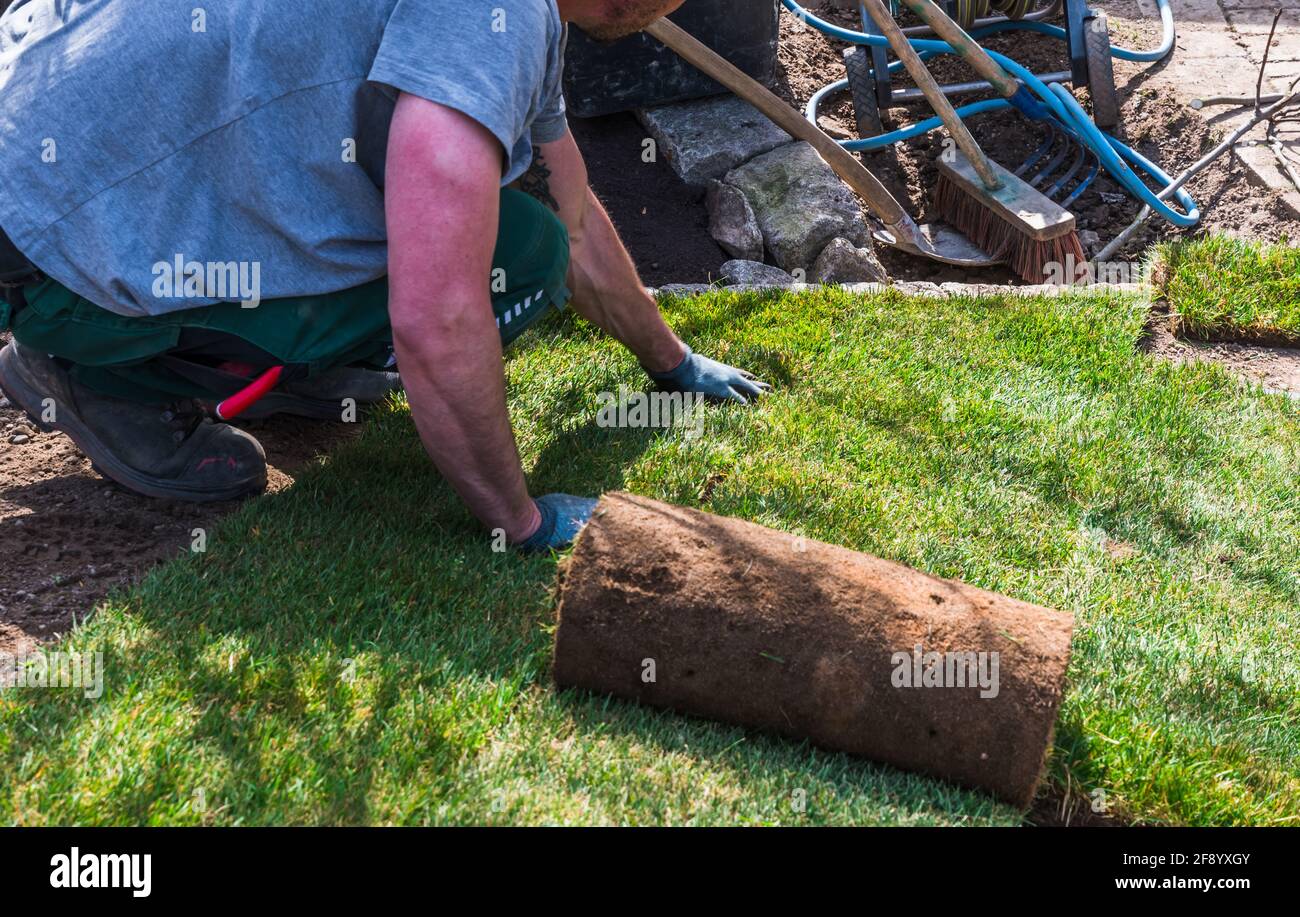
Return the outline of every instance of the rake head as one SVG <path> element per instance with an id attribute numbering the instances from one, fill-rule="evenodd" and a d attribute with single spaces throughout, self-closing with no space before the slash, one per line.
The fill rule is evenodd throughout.
<path id="1" fill-rule="evenodd" d="M 1067 207 L 1083 193 L 1100 172 L 1100 161 L 1092 150 L 1069 128 L 1054 119 L 1035 122 L 1046 127 L 1041 144 L 1012 172 L 1062 207 Z"/>

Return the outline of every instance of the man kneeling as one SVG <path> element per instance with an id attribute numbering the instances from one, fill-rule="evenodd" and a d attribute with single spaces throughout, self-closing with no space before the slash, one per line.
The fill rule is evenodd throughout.
<path id="1" fill-rule="evenodd" d="M 588 187 L 585 165 L 566 124 L 560 87 L 566 22 L 606 40 L 635 32 L 682 0 L 469 0 L 454 9 L 421 0 L 234 0 L 202 10 L 176 0 L 71 5 L 51 0 L 16 0 L 0 21 L 0 274 L 6 294 L 0 317 L 16 341 L 0 353 L 0 388 L 43 425 L 66 432 L 103 474 L 144 495 L 185 500 L 227 500 L 262 490 L 267 468 L 259 442 L 221 419 L 282 411 L 338 419 L 344 399 L 375 402 L 397 386 L 393 352 L 424 444 L 434 463 L 481 521 L 526 550 L 567 545 L 590 514 L 595 500 L 559 494 L 529 497 L 506 407 L 501 349 L 550 310 L 568 305 L 623 343 L 662 388 L 745 402 L 768 388 L 750 374 L 691 352 L 665 324 L 600 203 Z"/>

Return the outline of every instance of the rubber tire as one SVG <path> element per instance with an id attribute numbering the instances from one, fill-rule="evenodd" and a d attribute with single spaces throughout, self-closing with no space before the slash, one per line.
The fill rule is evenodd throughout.
<path id="1" fill-rule="evenodd" d="M 867 138 L 886 133 L 877 102 L 875 81 L 871 73 L 871 59 L 867 46 L 855 46 L 844 51 L 844 59 L 859 138 Z"/>
<path id="2" fill-rule="evenodd" d="M 1092 103 L 1094 123 L 1103 130 L 1112 131 L 1120 123 L 1120 107 L 1115 84 L 1108 29 L 1108 21 L 1105 13 L 1098 13 L 1094 18 L 1085 21 L 1084 37 L 1088 64 L 1088 88 Z"/>

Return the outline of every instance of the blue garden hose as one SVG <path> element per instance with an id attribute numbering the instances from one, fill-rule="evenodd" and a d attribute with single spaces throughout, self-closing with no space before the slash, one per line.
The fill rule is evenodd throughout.
<path id="1" fill-rule="evenodd" d="M 1096 126 L 1069 91 L 1060 85 L 1043 83 L 1036 75 L 1004 55 L 987 51 L 996 62 L 1025 85 L 1014 98 L 985 100 L 955 108 L 961 118 L 1014 106 L 1036 121 L 1054 117 L 1064 131 L 1095 154 L 1103 167 L 1129 194 L 1174 225 L 1184 229 L 1199 223 L 1200 215 L 1196 201 L 1181 187 L 1173 194 L 1183 211 L 1179 212 L 1158 198 L 1129 163 L 1166 187 L 1174 181 L 1160 167 Z M 839 27 L 808 12 L 794 0 L 780 0 L 795 17 L 833 38 L 854 44 L 888 48 L 887 38 Z M 1162 42 L 1152 51 L 1136 51 L 1111 45 L 1110 56 L 1130 61 L 1151 62 L 1163 59 L 1173 48 L 1175 35 L 1173 15 L 1168 0 L 1157 0 L 1162 24 Z M 877 150 L 940 128 L 943 122 L 936 117 L 874 137 L 838 142 L 852 151 Z M 1030 30 L 1065 39 L 1067 33 L 1060 27 L 1036 21 L 1009 21 L 991 24 L 970 34 L 977 39 L 1002 31 Z M 938 39 L 908 39 L 923 60 L 941 54 L 956 54 L 952 46 Z M 810 100 L 804 113 L 815 124 L 819 107 L 826 95 L 847 88 L 848 80 L 840 80 L 820 89 Z M 891 72 L 902 66 L 900 60 L 887 65 Z"/>

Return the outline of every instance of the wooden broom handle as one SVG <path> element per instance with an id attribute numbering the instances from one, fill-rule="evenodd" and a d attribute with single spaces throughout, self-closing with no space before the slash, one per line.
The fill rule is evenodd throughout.
<path id="1" fill-rule="evenodd" d="M 851 153 L 762 85 L 670 21 L 662 18 L 648 25 L 644 31 L 668 47 L 705 74 L 723 85 L 754 107 L 793 137 L 808 142 L 821 156 L 840 178 L 864 199 L 877 216 L 890 225 L 909 218 L 903 207 L 875 177 Z"/>
<path id="2" fill-rule="evenodd" d="M 987 189 L 996 191 L 1002 183 L 968 129 L 894 19 L 882 0 L 860 0 L 899 58 L 957 145 L 970 162 Z"/>

